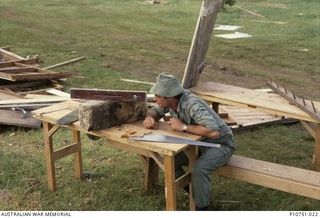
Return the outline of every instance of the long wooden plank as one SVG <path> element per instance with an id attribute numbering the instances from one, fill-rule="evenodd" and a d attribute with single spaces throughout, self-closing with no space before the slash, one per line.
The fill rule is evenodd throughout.
<path id="1" fill-rule="evenodd" d="M 283 165 L 255 159 L 234 155 L 233 155 L 231 159 L 228 163 L 228 166 L 231 166 L 239 168 L 257 172 L 268 175 L 273 177 L 277 177 L 294 181 L 301 182 L 311 185 L 320 187 L 320 172 L 309 170 Z"/>
<path id="2" fill-rule="evenodd" d="M 12 67 L 16 66 L 15 62 L 16 63 L 15 61 L 6 61 L 4 62 L 0 62 L 0 69 L 7 67 Z"/>
<path id="3" fill-rule="evenodd" d="M 290 104 L 287 100 L 276 94 L 270 93 L 266 93 L 244 88 L 218 83 L 210 82 L 200 83 L 197 87 L 192 88 L 191 90 L 202 98 L 208 101 L 214 102 L 218 102 L 224 104 L 236 106 L 244 108 L 249 108 L 260 111 L 280 116 L 286 116 L 288 117 L 312 122 L 317 123 L 317 121 L 308 114 L 303 111 L 295 106 Z M 320 111 L 320 102 L 314 102 L 315 107 Z"/>
<path id="4" fill-rule="evenodd" d="M 39 62 L 39 58 L 30 58 L 32 59 L 20 60 L 15 60 L 1 61 L 0 59 L 0 67 L 8 65 L 6 66 L 12 66 L 12 63 L 20 63 L 30 65 L 35 65 Z"/>
<path id="5" fill-rule="evenodd" d="M 33 67 L 2 67 L 4 68 L 0 68 L 0 72 L 5 73 L 11 73 L 11 74 L 15 73 L 28 72 L 33 72 L 37 70 Z"/>
<path id="6" fill-rule="evenodd" d="M 49 85 L 50 82 L 51 84 L 50 80 L 39 80 L 37 81 L 29 81 L 13 82 L 9 82 L 9 84 L 1 85 L 0 86 L 1 89 L 6 88 L 17 91 L 18 90 L 23 90 L 27 88 L 38 86 L 42 86 Z"/>
<path id="7" fill-rule="evenodd" d="M 49 98 L 45 98 L 29 99 L 20 99 L 2 100 L 0 101 L 0 105 L 7 105 L 16 104 L 39 103 L 55 102 L 59 102 L 64 101 L 69 99 L 65 97 L 56 96 L 56 97 Z"/>
<path id="8" fill-rule="evenodd" d="M 224 176 L 237 179 L 251 183 L 275 189 L 308 197 L 313 198 L 320 200 L 320 172 L 302 169 L 268 162 L 239 156 L 233 155 L 227 165 L 217 170 L 216 173 Z"/>
<path id="9" fill-rule="evenodd" d="M 38 72 L 30 71 L 32 72 L 27 72 L 11 74 L 7 73 L 0 72 L 0 78 L 11 81 L 21 81 L 38 80 L 42 79 L 44 80 L 61 78 L 70 77 L 75 75 L 75 73 L 71 72 Z"/>
<path id="10" fill-rule="evenodd" d="M 71 98 L 67 97 L 65 97 L 53 95 L 43 94 L 26 94 L 24 97 L 27 99 L 45 99 L 45 98 L 49 99 L 53 98 L 54 99 L 58 97 L 65 98 L 66 100 Z"/>
<path id="11" fill-rule="evenodd" d="M 40 128 L 42 122 L 36 119 L 31 116 L 30 112 L 27 112 L 28 117 L 23 119 L 22 112 L 18 111 L 6 110 L 0 110 L 0 124 L 8 125 L 13 126 L 17 126 L 35 128 Z"/>
<path id="12" fill-rule="evenodd" d="M 25 58 L 18 55 L 12 52 L 6 50 L 2 48 L 0 48 L 0 57 L 6 60 L 25 60 Z"/>

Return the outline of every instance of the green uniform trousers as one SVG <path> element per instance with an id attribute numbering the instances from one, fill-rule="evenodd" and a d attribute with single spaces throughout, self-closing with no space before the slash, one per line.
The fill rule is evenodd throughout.
<path id="1" fill-rule="evenodd" d="M 211 173 L 219 167 L 224 165 L 228 162 L 234 151 L 234 148 L 225 145 L 221 145 L 221 147 L 217 148 L 205 148 L 201 147 L 200 149 L 201 153 L 200 157 L 196 161 L 193 167 L 191 175 L 192 191 L 193 198 L 197 207 L 205 207 L 209 205 L 211 200 L 211 178 L 210 180 Z M 182 167 L 188 163 L 188 159 L 186 155 L 182 152 L 177 154 L 175 160 L 176 178 L 180 177 L 185 173 Z"/>

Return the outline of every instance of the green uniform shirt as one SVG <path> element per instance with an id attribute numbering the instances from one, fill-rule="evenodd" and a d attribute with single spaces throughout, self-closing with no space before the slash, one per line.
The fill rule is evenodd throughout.
<path id="1" fill-rule="evenodd" d="M 160 116 L 158 117 L 162 117 L 169 112 L 172 117 L 177 118 L 181 120 L 188 125 L 202 125 L 211 130 L 219 131 L 221 136 L 217 139 L 213 139 L 205 138 L 203 141 L 215 143 L 222 144 L 232 147 L 235 147 L 235 145 L 232 131 L 227 125 L 213 109 L 204 101 L 197 96 L 192 93 L 188 90 L 185 89 L 179 101 L 178 105 L 177 112 L 174 111 L 170 108 L 164 108 L 156 107 L 151 109 L 156 112 Z"/>

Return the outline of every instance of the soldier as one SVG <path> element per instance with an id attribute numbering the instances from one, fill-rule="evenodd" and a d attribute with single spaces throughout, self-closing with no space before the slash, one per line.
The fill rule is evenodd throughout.
<path id="1" fill-rule="evenodd" d="M 149 110 L 143 124 L 147 128 L 153 129 L 157 128 L 159 119 L 169 112 L 172 118 L 167 122 L 172 130 L 190 133 L 204 137 L 203 141 L 221 144 L 220 148 L 206 147 L 200 147 L 200 155 L 193 167 L 191 175 L 192 191 L 192 195 L 196 205 L 196 210 L 207 210 L 211 200 L 211 191 L 210 174 L 219 167 L 225 165 L 233 154 L 236 147 L 232 131 L 213 109 L 204 101 L 197 96 L 182 87 L 177 79 L 172 74 L 161 73 L 157 78 L 154 86 L 150 89 L 150 93 L 155 94 L 155 100 L 158 106 Z M 188 164 L 188 157 L 182 152 L 176 155 L 175 159 L 176 179 L 184 174 L 182 166 Z"/>

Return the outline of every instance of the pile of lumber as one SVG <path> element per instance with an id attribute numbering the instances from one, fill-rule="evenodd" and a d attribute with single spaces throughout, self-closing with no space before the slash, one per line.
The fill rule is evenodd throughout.
<path id="1" fill-rule="evenodd" d="M 75 73 L 65 72 L 56 72 L 48 69 L 50 69 L 61 66 L 81 60 L 85 57 L 82 57 L 48 67 L 44 68 L 39 67 L 39 55 L 28 56 L 25 58 L 10 51 L 10 49 L 2 47 L 0 50 L 0 125 L 10 125 L 35 128 L 39 128 L 41 124 L 39 120 L 34 119 L 31 115 L 30 111 L 36 109 L 47 106 L 70 99 L 70 95 L 57 89 L 64 88 L 58 83 L 59 79 L 75 76 Z M 56 88 L 47 88 L 52 86 Z"/>
<path id="2" fill-rule="evenodd" d="M 7 89 L 0 89 L 0 125 L 8 125 L 25 127 L 34 128 L 38 128 L 41 126 L 41 122 L 38 120 L 33 118 L 31 114 L 31 110 L 47 106 L 70 99 L 69 94 L 53 88 L 50 88 L 42 90 L 34 91 L 23 93 L 18 94 Z"/>
<path id="3" fill-rule="evenodd" d="M 39 87 L 47 86 L 57 84 L 57 80 L 64 78 L 76 76 L 74 72 L 56 72 L 48 69 L 61 65 L 56 65 L 49 67 L 44 68 L 40 68 L 38 64 L 39 60 L 38 54 L 31 57 L 29 56 L 25 58 L 13 53 L 7 48 L 0 48 L 0 89 L 8 89 L 16 91 L 20 91 L 33 90 Z M 83 59 L 84 57 L 76 59 L 77 61 Z"/>

